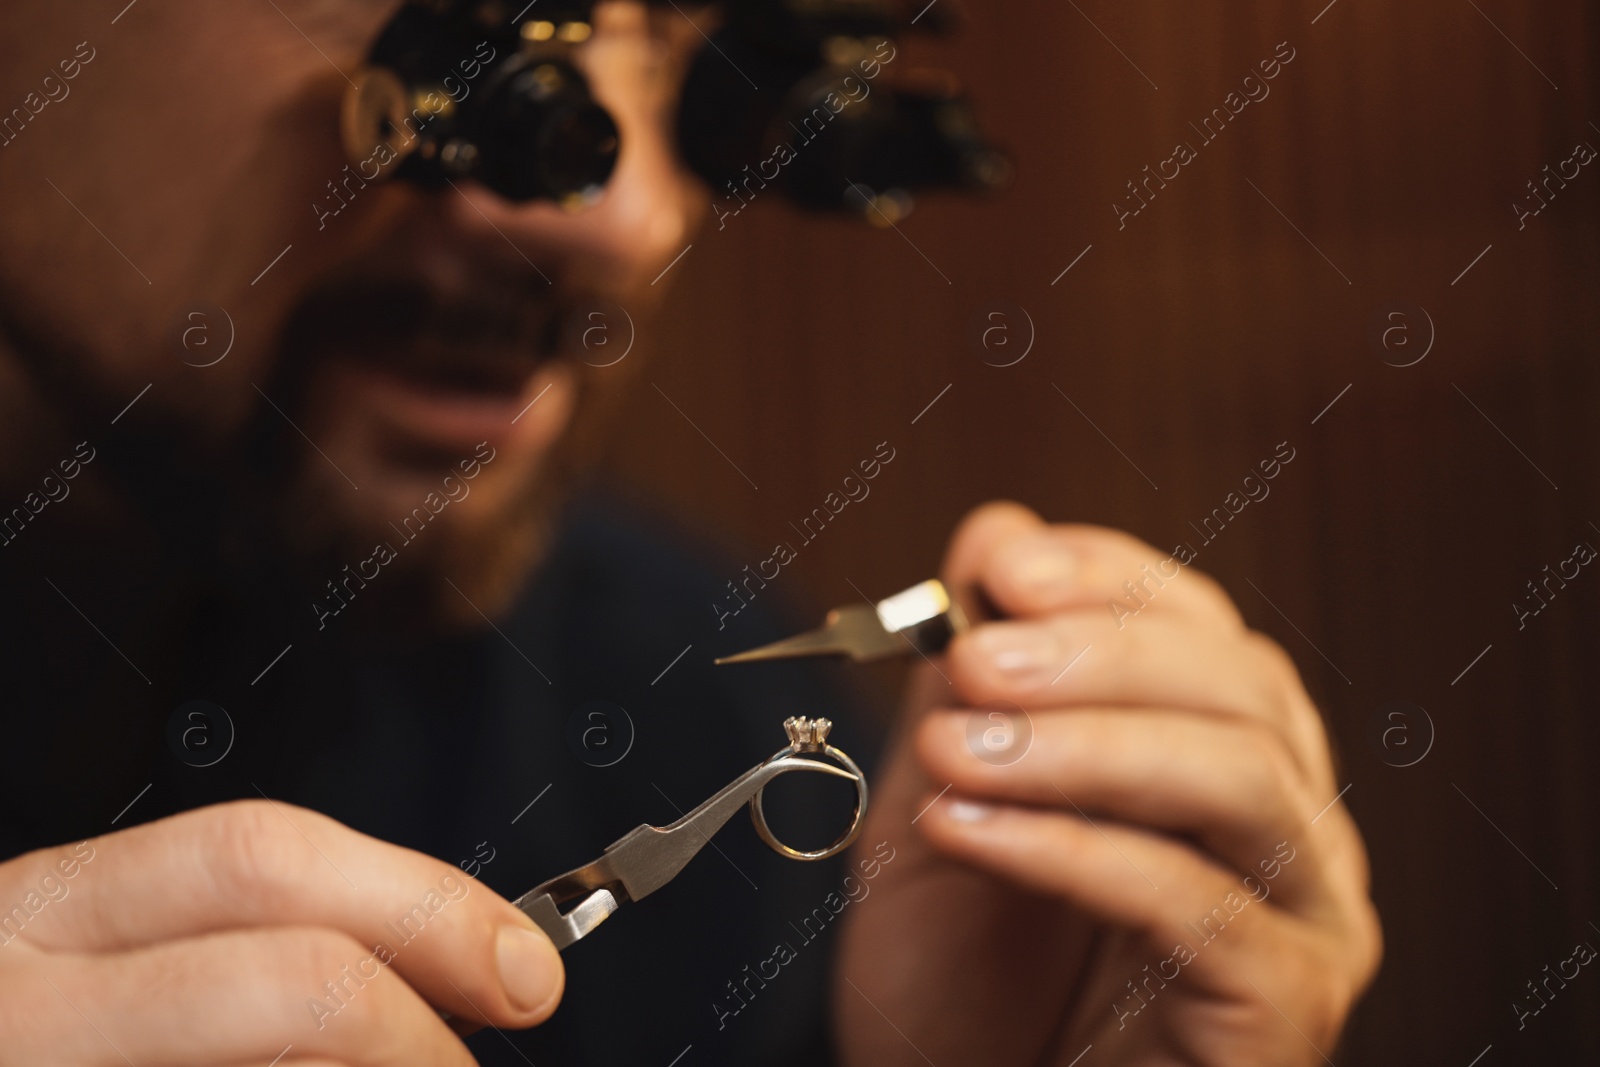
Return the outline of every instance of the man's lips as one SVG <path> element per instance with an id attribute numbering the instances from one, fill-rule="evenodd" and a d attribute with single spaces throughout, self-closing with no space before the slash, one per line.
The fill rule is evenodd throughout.
<path id="1" fill-rule="evenodd" d="M 567 303 L 544 282 L 484 269 L 475 261 L 439 265 L 434 258 L 407 266 L 403 255 L 382 274 L 349 277 L 329 283 L 306 298 L 285 333 L 285 353 L 297 363 L 308 409 L 353 435 L 382 462 L 421 466 L 469 453 L 482 441 L 506 441 L 535 427 L 537 412 L 523 416 L 545 385 L 559 377 L 556 359 Z"/>
<path id="2" fill-rule="evenodd" d="M 416 374 L 363 359 L 334 358 L 318 370 L 317 383 L 335 404 L 352 406 L 384 436 L 453 454 L 468 454 L 479 442 L 504 443 L 549 382 L 535 369 L 527 369 L 514 382 L 503 378 L 492 385 L 484 381 L 466 382 Z"/>

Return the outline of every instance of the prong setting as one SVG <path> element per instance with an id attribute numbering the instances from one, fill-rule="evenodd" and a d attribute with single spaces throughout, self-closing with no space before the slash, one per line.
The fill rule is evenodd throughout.
<path id="1" fill-rule="evenodd" d="M 783 725 L 791 746 L 796 753 L 811 753 L 824 751 L 827 746 L 827 739 L 832 726 L 831 720 L 824 718 L 812 718 L 799 716 L 787 718 Z"/>

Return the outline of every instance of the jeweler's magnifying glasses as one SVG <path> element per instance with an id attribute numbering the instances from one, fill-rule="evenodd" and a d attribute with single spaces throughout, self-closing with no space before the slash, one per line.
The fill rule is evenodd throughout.
<path id="1" fill-rule="evenodd" d="M 721 22 L 692 61 L 680 97 L 676 136 L 682 158 L 718 193 L 739 206 L 759 186 L 812 209 L 859 212 L 873 221 L 893 221 L 910 209 L 912 191 L 923 189 L 997 190 L 1010 182 L 1011 162 L 981 137 L 970 106 L 950 75 L 880 76 L 897 58 L 896 37 L 912 28 L 941 31 L 948 0 L 906 22 L 889 0 L 722 0 L 712 12 L 696 8 L 697 18 Z M 382 173 L 430 188 L 472 179 L 512 201 L 551 200 L 574 206 L 594 198 L 609 180 L 621 145 L 616 124 L 594 98 L 572 55 L 592 34 L 592 0 L 408 0 L 378 37 L 344 107 L 341 136 L 351 162 L 369 182 Z"/>

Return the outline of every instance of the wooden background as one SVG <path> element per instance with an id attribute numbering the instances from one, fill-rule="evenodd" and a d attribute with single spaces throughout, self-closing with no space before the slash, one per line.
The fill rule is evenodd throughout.
<path id="1" fill-rule="evenodd" d="M 1347 800 L 1370 841 L 1388 956 L 1335 1061 L 1467 1064 L 1491 1045 L 1481 1064 L 1595 1062 L 1600 1048 L 1600 969 L 1587 968 L 1519 1031 L 1511 1003 L 1582 940 L 1600 947 L 1594 644 L 1600 573 L 1583 572 L 1520 631 L 1511 604 L 1582 540 L 1600 547 L 1595 411 L 1600 162 L 1587 166 L 1520 232 L 1511 202 L 1580 140 L 1600 148 L 1595 56 L 1600 12 L 1593 4 L 1461 0 L 1192 4 L 1082 0 L 1079 4 L 985 5 L 954 47 L 918 45 L 898 63 L 949 63 L 975 88 L 986 125 L 1019 159 L 1016 187 L 995 204 L 929 197 L 896 232 L 798 216 L 771 202 L 700 236 L 671 277 L 677 287 L 611 438 L 610 468 L 730 543 L 770 546 L 884 439 L 899 456 L 786 572 L 784 593 L 814 606 L 896 589 L 931 573 L 952 523 L 979 500 L 1014 496 L 1053 518 L 1109 523 L 1171 547 L 1284 440 L 1297 458 L 1197 561 L 1227 584 L 1249 619 L 1295 655 L 1341 746 Z M 1420 364 L 1389 367 L 1369 339 L 1369 323 L 1398 302 L 1425 307 L 1438 339 Z M 1436 738 L 1421 763 L 1391 767 L 1370 737 L 1373 718 L 1393 699 L 1425 708 Z M 1026 308 L 1038 340 L 1019 365 L 987 367 L 968 333 L 997 301 Z M 1297 55 L 1214 143 L 1201 148 L 1190 128 L 1285 40 Z M 1181 138 L 1200 154 L 1120 233 L 1110 204 Z M 1413 713 L 1408 736 L 1420 752 L 1428 729 Z"/>

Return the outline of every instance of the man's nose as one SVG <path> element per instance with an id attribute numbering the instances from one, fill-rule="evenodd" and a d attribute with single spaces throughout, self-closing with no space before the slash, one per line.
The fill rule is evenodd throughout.
<path id="1" fill-rule="evenodd" d="M 676 88 L 672 59 L 662 42 L 643 33 L 643 22 L 607 25 L 591 44 L 582 64 L 596 100 L 608 111 L 619 129 L 620 147 L 614 172 L 599 193 L 586 205 L 570 209 L 544 200 L 519 205 L 475 183 L 457 183 L 456 193 L 444 192 L 442 208 L 448 224 L 480 240 L 508 242 L 565 290 L 638 297 L 685 251 L 710 199 L 702 186 L 682 165 L 673 142 Z"/>
<path id="2" fill-rule="evenodd" d="M 446 224 L 482 243 L 505 241 L 564 290 L 633 294 L 650 287 L 664 269 L 689 246 L 693 226 L 704 212 L 693 179 L 685 175 L 668 151 L 660 135 L 626 140 L 613 175 L 592 205 L 569 209 L 545 201 L 529 204 L 514 203 L 475 183 L 457 183 L 457 191 L 440 193 Z"/>

